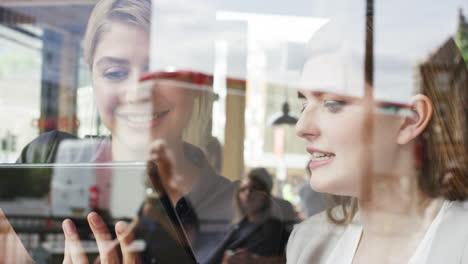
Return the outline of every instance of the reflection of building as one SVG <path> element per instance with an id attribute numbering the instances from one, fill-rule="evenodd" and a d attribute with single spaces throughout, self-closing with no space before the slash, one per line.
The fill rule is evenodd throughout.
<path id="1" fill-rule="evenodd" d="M 420 82 L 418 88 L 425 94 L 429 95 L 434 101 L 435 110 L 429 133 L 435 133 L 437 136 L 435 141 L 427 143 L 433 146 L 427 146 L 429 149 L 436 150 L 448 149 L 453 157 L 466 154 L 466 139 L 468 136 L 468 119 L 466 114 L 468 111 L 468 73 L 467 66 L 462 55 L 461 47 L 457 46 L 455 38 L 450 38 L 431 54 L 419 67 L 419 72 Z M 463 26 L 466 30 L 467 25 L 462 15 L 460 15 L 460 33 Z M 449 164 L 444 165 L 449 167 Z"/>
<path id="2" fill-rule="evenodd" d="M 455 40 L 463 55 L 465 62 L 468 62 L 468 22 L 464 16 L 462 10 L 463 9 L 460 9 L 459 20 L 459 25 L 457 34 Z"/>
<path id="3" fill-rule="evenodd" d="M 0 2 L 0 68 L 8 69 L 8 73 L 0 69 L 0 87 L 15 87 L 8 89 L 2 89 L 2 100 L 9 103 L 1 105 L 6 109 L 0 116 L 1 125 L 0 132 L 1 137 L 8 130 L 17 135 L 16 150 L 10 154 L 9 161 L 14 161 L 19 155 L 21 148 L 33 139 L 41 132 L 58 129 L 73 133 L 77 133 L 76 104 L 76 90 L 84 84 L 79 85 L 78 74 L 84 71 L 79 67 L 80 43 L 90 12 L 96 1 L 81 0 L 73 1 L 73 4 L 65 4 L 61 1 L 32 1 L 9 0 Z"/>

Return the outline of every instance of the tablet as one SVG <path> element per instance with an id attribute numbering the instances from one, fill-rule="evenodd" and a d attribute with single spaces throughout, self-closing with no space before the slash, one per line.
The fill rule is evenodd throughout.
<path id="1" fill-rule="evenodd" d="M 135 216 L 140 208 L 140 212 L 135 230 L 136 240 L 145 241 L 145 248 L 142 257 L 156 263 L 163 264 L 168 263 L 195 264 L 197 261 L 187 235 L 175 210 L 170 201 L 157 173 L 153 173 L 152 177 L 148 178 L 146 171 L 146 163 L 140 162 L 110 163 L 75 163 L 43 164 L 0 164 L 0 176 L 4 183 L 11 183 L 3 187 L 13 190 L 2 194 L 0 201 L 12 201 L 11 211 L 6 210 L 5 215 L 13 214 L 17 220 L 19 216 L 14 212 L 23 211 L 21 204 L 13 202 L 28 194 L 21 190 L 32 184 L 31 179 L 40 179 L 45 182 L 40 184 L 42 189 L 36 192 L 38 201 L 50 193 L 49 208 L 37 214 L 28 214 L 28 220 L 32 217 L 58 219 L 70 218 L 74 219 L 85 218 L 88 213 L 92 211 L 110 212 L 110 208 L 118 206 L 119 202 L 115 197 L 126 198 L 133 201 L 130 214 Z M 147 187 L 146 178 L 156 187 L 150 195 L 146 195 L 147 190 L 139 187 L 134 190 L 128 182 L 135 182 L 143 187 Z M 150 201 L 153 214 L 144 216 L 143 206 Z M 107 196 L 107 202 L 103 204 L 93 200 L 97 196 Z M 114 218 L 104 217 L 109 227 L 113 230 Z M 98 182 L 102 188 L 107 184 L 110 190 L 99 193 Z M 57 235 L 57 230 L 50 229 L 50 235 Z M 105 208 L 96 208 L 107 203 L 111 207 Z M 38 226 L 37 233 L 43 233 L 44 229 Z M 86 227 L 84 232 L 80 232 L 82 236 L 90 230 Z M 117 218 L 128 218 L 121 215 Z M 46 241 L 39 241 L 40 245 Z M 16 182 L 12 179 L 21 179 Z M 86 236 L 81 238 L 87 240 Z M 47 237 L 47 233 L 42 237 Z"/>

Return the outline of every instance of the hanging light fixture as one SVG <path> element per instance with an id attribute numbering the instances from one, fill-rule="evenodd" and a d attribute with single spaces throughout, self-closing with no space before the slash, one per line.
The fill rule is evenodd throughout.
<path id="1" fill-rule="evenodd" d="M 273 117 L 271 123 L 272 126 L 285 125 L 295 125 L 297 122 L 298 120 L 299 119 L 289 114 L 290 108 L 288 102 L 284 102 L 282 106 L 282 111 L 280 114 L 276 114 L 277 116 L 278 117 Z"/>
<path id="2" fill-rule="evenodd" d="M 270 123 L 273 127 L 274 137 L 274 151 L 277 157 L 277 167 L 276 176 L 278 180 L 278 195 L 282 198 L 282 189 L 283 183 L 287 178 L 287 167 L 285 158 L 286 144 L 286 136 L 287 132 L 286 126 L 291 126 L 296 124 L 299 119 L 289 114 L 290 109 L 289 105 L 286 100 L 282 105 L 282 111 L 272 116 Z"/>

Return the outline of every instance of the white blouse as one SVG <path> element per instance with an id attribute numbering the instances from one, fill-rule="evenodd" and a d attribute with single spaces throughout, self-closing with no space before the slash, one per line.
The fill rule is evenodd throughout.
<path id="1" fill-rule="evenodd" d="M 327 260 L 326 264 L 352 264 L 362 233 L 362 227 L 360 224 L 352 223 L 346 229 L 346 230 Z M 422 264 L 427 263 L 427 259 L 429 255 L 431 246 L 435 235 L 442 219 L 446 212 L 451 206 L 452 202 L 448 201 L 445 201 L 442 206 L 437 215 L 432 222 L 422 240 L 407 264 Z"/>

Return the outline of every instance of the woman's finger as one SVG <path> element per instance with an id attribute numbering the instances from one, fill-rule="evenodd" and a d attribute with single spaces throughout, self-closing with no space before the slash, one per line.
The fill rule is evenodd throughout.
<path id="1" fill-rule="evenodd" d="M 63 264 L 72 264 L 72 262 L 70 254 L 68 249 L 67 248 L 67 244 L 68 244 L 66 240 L 65 239 L 64 246 L 64 257 Z"/>
<path id="2" fill-rule="evenodd" d="M 134 236 L 133 227 L 122 221 L 116 223 L 115 229 L 118 240 L 119 240 L 122 252 L 123 262 L 125 264 L 133 264 L 140 263 L 141 260 L 139 256 L 139 252 L 138 248 L 135 248 L 135 240 Z"/>
<path id="3" fill-rule="evenodd" d="M 113 243 L 112 238 L 108 229 L 105 223 L 97 213 L 93 212 L 88 215 L 88 221 L 90 225 L 92 231 L 95 237 L 99 252 L 100 260 L 102 264 L 114 263 L 118 263 L 118 256 L 116 250 L 117 243 Z"/>
<path id="4" fill-rule="evenodd" d="M 62 226 L 65 236 L 65 246 L 66 254 L 68 254 L 71 260 L 71 263 L 78 264 L 87 264 L 88 260 L 86 255 L 82 247 L 80 239 L 75 226 L 70 219 L 66 219 L 62 224 Z"/>
<path id="5" fill-rule="evenodd" d="M 65 240 L 65 242 L 63 250 L 65 255 L 63 259 L 63 264 L 71 264 L 74 262 L 71 259 L 70 252 L 67 240 Z"/>

